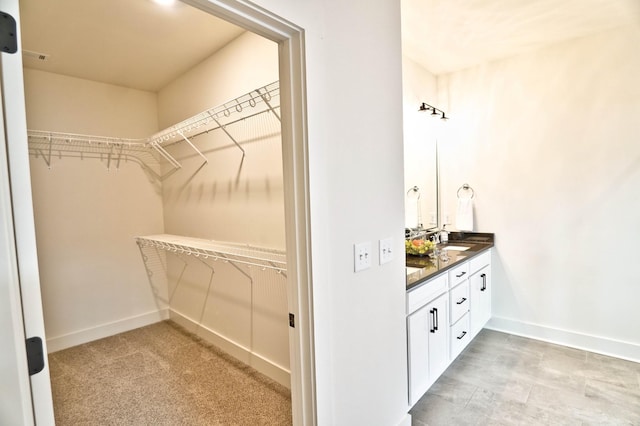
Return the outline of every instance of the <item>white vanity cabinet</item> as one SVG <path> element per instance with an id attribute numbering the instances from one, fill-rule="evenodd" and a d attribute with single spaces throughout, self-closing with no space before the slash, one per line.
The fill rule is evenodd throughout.
<path id="1" fill-rule="evenodd" d="M 470 271 L 470 276 L 469 280 L 470 286 L 470 324 L 472 337 L 475 337 L 491 317 L 491 250 L 488 250 L 473 258 L 469 261 Z"/>
<path id="2" fill-rule="evenodd" d="M 407 302 L 408 315 L 407 320 L 408 348 L 409 389 L 409 401 L 412 406 L 417 402 L 449 364 L 449 316 L 448 312 L 449 304 L 448 283 L 447 275 L 445 274 L 431 280 L 413 292 L 408 293 Z"/>
<path id="3" fill-rule="evenodd" d="M 484 326 L 491 316 L 491 250 L 489 249 L 454 266 L 449 270 L 429 279 L 407 292 L 407 330 L 409 390 L 408 395 L 410 407 L 415 404 Z"/>
<path id="4" fill-rule="evenodd" d="M 470 300 L 469 289 L 469 280 L 465 279 L 450 290 L 450 360 L 455 359 L 469 342 L 471 338 L 469 315 Z"/>

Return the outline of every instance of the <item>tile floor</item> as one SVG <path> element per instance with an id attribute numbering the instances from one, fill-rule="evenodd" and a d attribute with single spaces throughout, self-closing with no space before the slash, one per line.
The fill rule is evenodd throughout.
<path id="1" fill-rule="evenodd" d="M 632 362 L 485 329 L 479 334 L 414 407 L 411 411 L 413 426 L 440 425 L 640 425 L 640 363 Z"/>

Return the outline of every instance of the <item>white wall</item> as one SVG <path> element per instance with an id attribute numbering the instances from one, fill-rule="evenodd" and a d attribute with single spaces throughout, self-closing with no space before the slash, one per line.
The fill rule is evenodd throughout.
<path id="1" fill-rule="evenodd" d="M 182 163 L 182 168 L 163 181 L 163 202 L 165 231 L 170 234 L 243 243 L 285 250 L 284 207 L 280 122 L 272 113 L 268 112 L 228 126 L 228 130 L 246 152 L 244 159 L 240 150 L 221 129 L 191 139 L 209 160 L 207 164 L 184 142 L 166 148 Z M 290 385 L 289 371 L 288 312 L 286 279 L 274 271 L 247 267 L 241 264 L 232 265 L 221 262 L 207 261 L 215 272 L 198 260 L 184 259 L 189 264 L 183 274 L 184 261 L 173 256 L 168 256 L 170 307 L 175 320 L 285 385 Z M 158 110 L 161 127 L 167 127 L 190 116 L 233 99 L 278 80 L 278 44 L 251 33 L 244 33 L 215 54 L 169 84 L 158 93 Z M 265 103 L 257 103 L 255 108 L 248 108 L 229 117 L 233 119 L 266 109 Z M 274 96 L 271 104 L 279 106 L 279 98 Z"/>
<path id="2" fill-rule="evenodd" d="M 443 108 L 437 104 L 437 81 L 434 75 L 406 56 L 402 57 L 403 109 L 403 131 L 405 194 L 416 185 L 419 189 L 420 200 L 415 202 L 415 193 L 411 192 L 405 196 L 405 226 L 414 228 L 416 222 L 420 222 L 425 228 L 437 226 L 436 159 L 436 144 L 438 128 L 441 120 L 431 116 L 431 112 L 419 111 L 419 105 L 424 102 L 437 108 Z M 419 209 L 416 213 L 416 203 L 419 203 Z"/>
<path id="3" fill-rule="evenodd" d="M 636 81 L 640 72 L 640 55 L 636 54 L 640 39 L 640 29 L 632 27 L 566 42 L 535 52 L 445 76 L 440 81 L 443 96 L 448 94 L 452 131 L 443 151 L 444 210 L 455 211 L 455 192 L 461 184 L 468 182 L 476 192 L 476 230 L 495 232 L 498 258 L 494 265 L 494 327 L 624 357 L 640 360 L 640 314 L 637 308 L 640 292 L 634 273 L 640 227 L 638 220 L 640 201 L 636 195 L 640 186 L 640 119 L 640 87 Z"/>
<path id="4" fill-rule="evenodd" d="M 210 163 L 201 168 L 203 161 L 185 142 L 168 147 L 184 167 L 163 182 L 164 215 L 167 233 L 220 240 L 238 242 L 283 249 L 285 240 L 280 123 L 273 114 L 267 113 L 230 126 L 227 129 L 247 152 L 243 161 L 241 150 L 220 130 L 194 138 L 193 143 L 204 152 Z M 278 44 L 248 32 L 242 35 L 209 58 L 160 90 L 158 94 L 158 112 L 162 129 L 198 113 L 278 80 Z"/>
<path id="5" fill-rule="evenodd" d="M 309 183 L 310 187 L 314 326 L 317 407 L 319 424 L 346 425 L 356 424 L 393 425 L 406 420 L 407 402 L 404 257 L 400 255 L 390 263 L 353 274 L 353 243 L 395 236 L 396 252 L 402 253 L 403 203 L 403 155 L 400 143 L 402 125 L 400 35 L 400 4 L 381 0 L 345 2 L 334 0 L 317 0 L 293 3 L 286 0 L 256 0 L 257 4 L 305 28 L 306 77 L 309 147 Z"/>
<path id="6" fill-rule="evenodd" d="M 403 178 L 400 19 L 400 6 L 398 2 L 317 0 L 294 3 L 286 0 L 260 0 L 255 3 L 304 28 L 307 74 L 305 78 L 307 93 L 309 149 L 309 175 L 311 222 L 314 328 L 318 422 L 323 425 L 394 425 L 405 419 L 407 411 L 406 332 L 404 310 L 405 285 L 404 256 L 398 256 L 390 263 L 379 266 L 375 252 L 373 268 L 357 274 L 353 272 L 353 243 L 371 240 L 375 248 L 380 238 L 394 237 L 396 253 L 403 253 Z"/>
<path id="7" fill-rule="evenodd" d="M 54 151 L 50 170 L 41 158 L 30 157 L 36 230 L 45 323 L 50 350 L 53 351 L 159 320 L 158 306 L 151 290 L 134 236 L 158 233 L 163 231 L 160 183 L 151 179 L 138 164 L 121 162 L 119 170 L 107 170 L 106 163 L 96 159 L 58 158 Z M 157 114 L 155 94 L 33 70 L 25 69 L 27 124 L 30 129 L 122 137 L 142 137 L 157 131 Z"/>

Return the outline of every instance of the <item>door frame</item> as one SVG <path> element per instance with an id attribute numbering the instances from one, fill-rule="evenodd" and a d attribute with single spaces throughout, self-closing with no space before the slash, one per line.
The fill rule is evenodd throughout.
<path id="1" fill-rule="evenodd" d="M 8 163 L 6 145 L 4 117 L 4 101 L 2 85 L 0 83 L 0 282 L 4 283 L 0 288 L 0 339 L 3 343 L 3 347 L 0 353 L 0 392 L 3 396 L 0 402 L 0 423 L 7 424 L 33 424 L 34 420 L 25 344 L 25 339 L 16 250 Z M 4 53 L 0 53 L 0 82 L 3 74 L 2 64 Z"/>
<path id="2" fill-rule="evenodd" d="M 304 30 L 266 10 L 243 0 L 181 0 L 186 3 L 273 41 L 279 44 L 279 71 L 282 124 L 282 144 L 286 239 L 289 312 L 295 316 L 295 326 L 289 329 L 289 342 L 293 423 L 297 425 L 313 425 L 317 424 L 312 299 L 310 225 L 308 170 L 308 143 L 307 132 L 305 47 Z M 21 58 L 19 54 L 5 58 L 2 81 L 10 108 L 5 108 L 8 166 L 13 214 L 14 241 L 5 240 L 15 244 L 19 283 L 15 283 L 22 298 L 24 331 L 27 336 L 40 336 L 46 348 L 37 256 L 26 128 L 23 75 Z M 37 424 L 53 424 L 53 408 L 49 372 L 47 364 L 44 370 L 30 378 L 34 417 Z M 19 0 L 0 0 L 0 10 L 13 15 L 19 25 Z M 20 327 L 19 323 L 13 326 L 17 336 Z M 2 199 L 2 209 L 8 207 Z M 7 225 L 4 216 L 2 226 Z"/>
<path id="3" fill-rule="evenodd" d="M 180 0 L 183 2 L 273 41 L 279 44 L 279 78 L 282 127 L 283 180 L 284 184 L 288 295 L 288 306 L 295 319 L 295 327 L 289 329 L 289 345 L 293 425 L 315 425 L 317 421 L 316 403 L 312 295 L 309 192 L 308 173 L 308 145 L 307 130 L 305 46 L 304 29 L 254 4 L 240 0 Z"/>
<path id="4" fill-rule="evenodd" d="M 18 322 L 14 324 L 14 331 L 18 333 L 18 327 L 23 326 L 24 338 L 41 337 L 43 353 L 47 353 L 36 243 L 28 150 L 23 73 L 21 52 L 19 0 L 0 0 L 0 10 L 12 16 L 16 21 L 18 29 L 18 53 L 3 56 L 2 65 L 2 82 L 7 161 L 0 166 L 7 169 L 9 181 L 12 214 L 13 240 L 9 243 L 15 246 L 15 254 L 13 260 L 17 266 L 17 282 L 13 283 L 15 291 L 19 292 L 22 308 L 21 316 L 17 318 Z M 33 420 L 36 424 L 54 424 L 54 419 L 51 386 L 48 362 L 45 362 L 43 370 L 31 376 L 27 376 L 31 395 L 31 403 L 29 408 L 32 412 Z"/>

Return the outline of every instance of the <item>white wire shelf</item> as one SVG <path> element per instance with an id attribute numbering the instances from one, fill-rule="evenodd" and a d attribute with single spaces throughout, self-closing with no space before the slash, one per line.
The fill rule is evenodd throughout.
<path id="1" fill-rule="evenodd" d="M 28 146 L 30 154 L 37 158 L 41 157 L 50 168 L 52 158 L 59 157 L 96 158 L 107 161 L 107 169 L 114 165 L 117 169 L 122 161 L 135 161 L 144 165 L 157 164 L 159 160 L 158 154 L 152 150 L 144 141 L 133 139 L 125 139 L 99 136 L 32 130 L 28 130 L 29 141 Z"/>
<path id="2" fill-rule="evenodd" d="M 28 130 L 29 153 L 37 158 L 42 157 L 46 164 L 51 168 L 51 158 L 59 157 L 96 158 L 107 161 L 107 169 L 114 165 L 118 168 L 122 160 L 127 161 L 132 160 L 146 166 L 159 163 L 164 160 L 175 169 L 181 168 L 181 164 L 162 146 L 182 141 L 186 142 L 207 163 L 207 157 L 192 143 L 190 139 L 215 130 L 221 129 L 241 151 L 244 157 L 245 151 L 226 127 L 232 124 L 265 113 L 272 113 L 279 121 L 279 82 L 276 81 L 202 112 L 146 138 L 133 139 L 36 130 Z"/>
<path id="3" fill-rule="evenodd" d="M 286 274 L 286 251 L 253 246 L 246 244 L 232 243 L 166 234 L 134 237 L 140 248 L 152 247 L 178 254 L 192 255 L 202 259 L 210 259 L 217 261 L 236 263 L 257 267 L 263 269 L 272 269 L 279 273 Z"/>
<path id="4" fill-rule="evenodd" d="M 157 133 L 148 138 L 148 142 L 162 145 L 187 137 L 193 137 L 217 129 L 224 129 L 235 120 L 231 117 L 240 115 L 241 120 L 248 111 L 257 110 L 261 112 L 271 111 L 279 121 L 280 117 L 276 110 L 280 106 L 271 104 L 279 99 L 279 82 L 275 82 L 259 88 L 215 107 L 206 110 Z"/>

